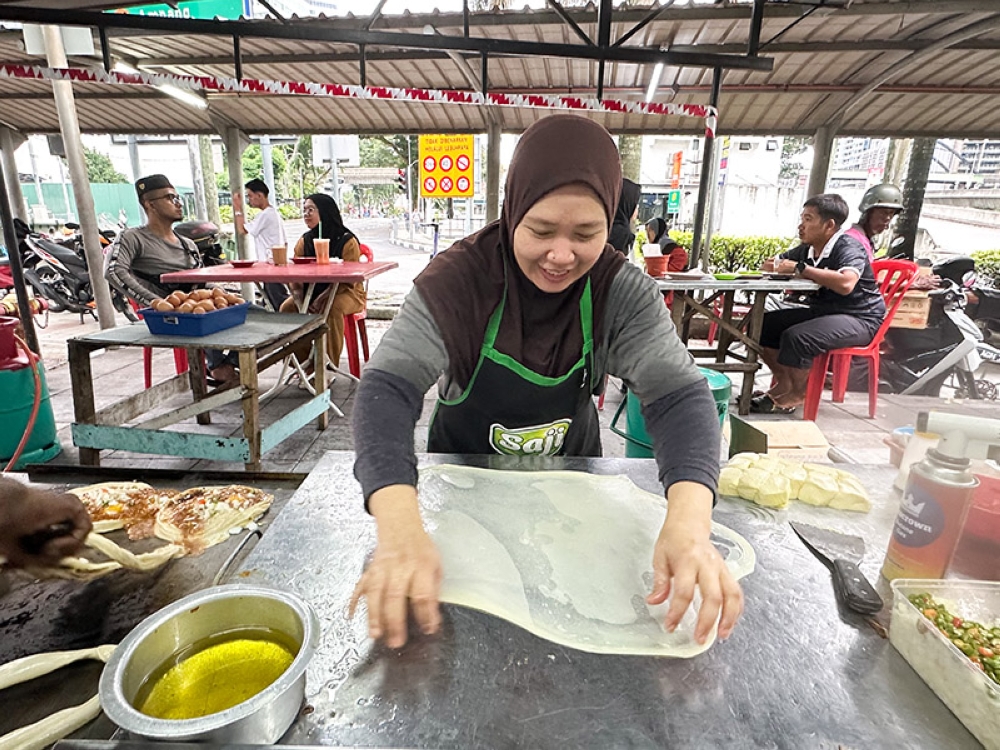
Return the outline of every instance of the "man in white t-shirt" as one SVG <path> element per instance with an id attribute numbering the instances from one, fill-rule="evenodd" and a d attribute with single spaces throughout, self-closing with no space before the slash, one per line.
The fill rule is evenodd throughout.
<path id="1" fill-rule="evenodd" d="M 274 206 L 269 203 L 269 188 L 263 180 L 253 179 L 245 184 L 247 204 L 251 207 L 261 210 L 251 221 L 246 222 L 240 206 L 234 205 L 234 217 L 236 229 L 240 234 L 248 234 L 253 238 L 257 259 L 268 263 L 272 260 L 271 248 L 276 245 L 287 245 L 281 218 Z M 274 310 L 278 309 L 280 305 L 288 296 L 288 292 L 283 284 L 267 283 L 265 287 L 265 293 Z"/>

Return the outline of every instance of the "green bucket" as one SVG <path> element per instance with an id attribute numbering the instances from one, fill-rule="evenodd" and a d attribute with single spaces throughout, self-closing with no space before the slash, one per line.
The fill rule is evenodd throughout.
<path id="1" fill-rule="evenodd" d="M 0 467 L 6 464 L 13 455 L 27 427 L 33 404 L 35 388 L 34 378 L 30 366 L 18 369 L 0 371 L 0 391 L 3 395 L 3 401 L 0 405 L 0 457 Z M 59 453 L 61 449 L 56 433 L 56 427 L 43 367 L 40 361 L 34 365 L 40 375 L 42 391 L 39 411 L 33 429 L 23 452 L 14 469 L 18 469 L 26 465 L 48 461 Z"/>
<path id="2" fill-rule="evenodd" d="M 642 414 L 640 401 L 632 392 L 628 391 L 613 418 L 610 426 L 611 430 L 626 440 L 625 453 L 626 457 L 649 458 L 654 457 L 651 437 L 647 432 Z M 705 368 L 698 368 L 707 380 L 714 399 L 721 424 L 723 424 L 727 415 L 732 386 L 730 380 L 725 374 Z M 623 409 L 626 413 L 626 427 L 624 433 L 616 426 Z"/>

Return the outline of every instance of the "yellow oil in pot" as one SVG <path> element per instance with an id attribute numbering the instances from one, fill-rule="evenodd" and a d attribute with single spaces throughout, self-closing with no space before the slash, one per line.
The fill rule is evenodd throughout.
<path id="1" fill-rule="evenodd" d="M 223 711 L 247 700 L 263 690 L 280 677 L 292 663 L 300 646 L 288 635 L 269 628 L 247 628 L 220 633 L 199 641 L 173 655 L 149 675 L 140 687 L 133 704 L 138 711 L 155 718 L 174 720 L 192 719 Z"/>

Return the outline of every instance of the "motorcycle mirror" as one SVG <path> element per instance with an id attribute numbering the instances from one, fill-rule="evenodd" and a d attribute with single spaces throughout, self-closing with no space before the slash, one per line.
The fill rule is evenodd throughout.
<path id="1" fill-rule="evenodd" d="M 72 222 L 67 222 L 63 225 L 67 228 L 75 231 L 80 229 L 80 225 L 78 223 Z"/>

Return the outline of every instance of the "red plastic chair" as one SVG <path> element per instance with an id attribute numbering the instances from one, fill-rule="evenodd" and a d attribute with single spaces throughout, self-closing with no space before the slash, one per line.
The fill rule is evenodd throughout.
<path id="1" fill-rule="evenodd" d="M 869 381 L 869 418 L 875 418 L 877 405 L 880 359 L 880 346 L 904 295 L 917 277 L 918 266 L 913 262 L 902 260 L 876 260 L 871 264 L 884 299 L 887 312 L 882 324 L 868 346 L 836 349 L 816 357 L 810 371 L 804 407 L 804 418 L 815 422 L 828 368 L 832 361 L 833 373 L 832 401 L 839 404 L 844 401 L 852 357 L 863 357 L 868 359 Z"/>
<path id="2" fill-rule="evenodd" d="M 146 390 L 152 387 L 152 347 L 143 347 L 144 382 Z M 186 349 L 176 348 L 173 351 L 176 373 L 181 374 L 188 371 L 189 366 Z M 141 320 L 141 314 L 139 314 L 140 306 L 134 299 L 129 298 L 128 302 Z"/>
<path id="3" fill-rule="evenodd" d="M 366 318 L 366 308 L 357 313 L 345 314 L 344 321 L 345 345 L 348 357 L 349 370 L 356 378 L 361 376 L 361 363 L 359 353 L 359 339 L 365 362 L 369 360 L 370 352 L 365 322 Z M 374 262 L 374 256 L 372 250 L 366 244 L 360 244 L 361 262 Z M 367 281 L 364 288 L 367 294 Z"/>
<path id="4" fill-rule="evenodd" d="M 739 304 L 734 303 L 732 310 L 732 315 L 742 318 L 749 314 L 751 310 L 751 305 Z M 707 344 L 712 346 L 717 335 L 718 329 L 718 325 L 714 320 L 709 323 L 708 331 L 706 336 Z M 715 315 L 721 317 L 724 311 L 723 306 L 723 298 L 719 297 L 713 304 L 713 311 Z"/>

